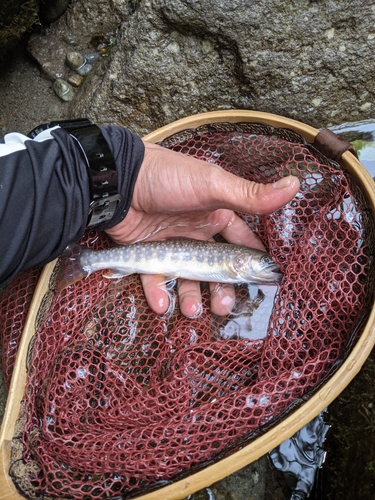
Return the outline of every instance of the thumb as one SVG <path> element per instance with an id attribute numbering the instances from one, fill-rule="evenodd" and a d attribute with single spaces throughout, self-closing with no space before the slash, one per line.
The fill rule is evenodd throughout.
<path id="1" fill-rule="evenodd" d="M 272 183 L 264 184 L 246 180 L 224 171 L 220 172 L 224 175 L 225 179 L 220 180 L 220 188 L 216 191 L 220 208 L 228 208 L 235 211 L 256 214 L 268 214 L 282 207 L 294 198 L 300 188 L 300 183 L 298 178 L 294 176 L 283 177 L 277 181 Z"/>

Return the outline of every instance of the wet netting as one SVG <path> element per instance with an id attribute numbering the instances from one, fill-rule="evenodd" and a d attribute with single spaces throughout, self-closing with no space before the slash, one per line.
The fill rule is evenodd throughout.
<path id="1" fill-rule="evenodd" d="M 337 164 L 327 159 L 294 132 L 253 123 L 218 123 L 180 132 L 163 141 L 162 146 L 217 164 L 239 176 L 259 182 L 271 182 L 290 174 L 300 177 L 301 190 L 291 203 L 271 215 L 261 216 L 240 215 L 259 236 L 284 273 L 280 287 L 237 286 L 234 312 L 224 318 L 211 314 L 207 287 L 203 286 L 203 310 L 199 317 L 190 320 L 180 315 L 174 286 L 169 289 L 176 302 L 174 310 L 160 317 L 148 308 L 138 275 L 111 281 L 98 272 L 54 294 L 54 277 L 38 318 L 37 331 L 28 358 L 28 376 L 25 395 L 12 450 L 10 475 L 21 493 L 29 498 L 104 499 L 136 496 L 188 474 L 231 453 L 256 437 L 312 393 L 337 368 L 349 351 L 368 311 L 374 285 L 374 266 L 372 253 L 374 246 L 373 220 L 355 180 Z M 16 314 L 18 301 L 30 292 L 17 284 L 7 290 L 10 312 L 3 331 L 5 359 L 11 342 L 17 343 L 10 315 Z M 89 230 L 81 242 L 94 249 L 107 248 L 111 243 L 101 234 Z M 33 288 L 34 279 L 28 281 Z"/>
<path id="2" fill-rule="evenodd" d="M 4 292 L 0 295 L 0 333 L 2 352 L 2 369 L 4 382 L 6 389 L 9 389 L 12 374 L 21 336 L 31 301 L 41 272 L 41 268 L 34 268 L 19 273 L 13 280 L 11 286 L 7 287 Z"/>

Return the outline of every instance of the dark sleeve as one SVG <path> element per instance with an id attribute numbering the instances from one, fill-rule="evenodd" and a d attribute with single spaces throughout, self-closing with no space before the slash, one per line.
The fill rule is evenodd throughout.
<path id="1" fill-rule="evenodd" d="M 0 286 L 6 284 L 19 271 L 37 265 L 43 265 L 58 256 L 68 244 L 79 239 L 86 228 L 90 202 L 89 175 L 86 163 L 81 150 L 74 139 L 63 129 L 57 128 L 50 131 L 50 139 L 38 140 L 38 136 L 32 140 L 18 134 L 9 134 L 1 140 L 0 149 Z M 128 210 L 137 174 L 143 158 L 144 148 L 141 139 L 120 127 L 103 127 L 102 132 L 114 156 L 119 178 L 119 191 L 123 196 L 123 200 L 117 209 L 113 220 L 114 224 L 122 220 Z M 16 135 L 15 145 L 12 151 L 12 139 Z"/>
<path id="2" fill-rule="evenodd" d="M 101 229 L 107 229 L 116 225 L 125 217 L 129 209 L 134 187 L 140 167 L 142 163 L 145 149 L 142 141 L 139 136 L 135 135 L 125 128 L 116 126 L 108 126 L 106 127 L 100 127 L 103 135 L 113 155 L 116 165 L 118 176 L 119 193 L 123 195 L 122 201 L 118 206 L 112 219 L 105 224 L 98 227 Z"/>

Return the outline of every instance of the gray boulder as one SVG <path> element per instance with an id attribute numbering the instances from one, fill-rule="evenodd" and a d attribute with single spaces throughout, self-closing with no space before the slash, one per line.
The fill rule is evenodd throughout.
<path id="1" fill-rule="evenodd" d="M 375 44 L 375 9 L 367 2 L 360 0 L 328 0 L 324 2 L 305 0 L 295 0 L 286 3 L 282 0 L 173 0 L 110 0 L 90 0 L 90 22 L 86 24 L 91 34 L 101 29 L 97 22 L 101 19 L 104 25 L 118 26 L 116 44 L 109 56 L 90 73 L 71 105 L 71 117 L 86 116 L 99 123 L 126 125 L 141 135 L 182 117 L 211 110 L 238 108 L 259 110 L 287 116 L 318 127 L 370 118 L 374 113 L 373 97 L 375 82 L 375 68 L 372 61 Z M 85 2 L 78 0 L 68 14 L 69 30 L 85 32 Z"/>

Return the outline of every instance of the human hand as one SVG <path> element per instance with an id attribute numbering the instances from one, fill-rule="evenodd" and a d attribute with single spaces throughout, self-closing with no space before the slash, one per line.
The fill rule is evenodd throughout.
<path id="1" fill-rule="evenodd" d="M 171 237 L 186 237 L 204 240 L 212 239 L 218 233 L 231 243 L 264 250 L 263 244 L 240 217 L 234 211 L 252 214 L 268 214 L 282 207 L 296 195 L 300 186 L 298 178 L 291 176 L 285 177 L 273 184 L 261 184 L 248 181 L 227 172 L 217 165 L 203 161 L 145 142 L 145 156 L 137 178 L 129 211 L 123 221 L 105 232 L 117 243 L 122 244 L 145 240 L 149 241 L 164 239 Z M 170 303 L 165 287 L 161 285 L 166 280 L 160 275 L 142 275 L 141 277 L 147 301 L 152 309 L 159 314 L 165 313 Z M 201 298 L 199 282 L 179 279 L 178 284 L 179 303 L 181 311 L 185 316 L 193 317 L 201 311 Z M 234 305 L 235 294 L 233 286 L 210 283 L 212 312 L 221 315 L 227 314 Z"/>

